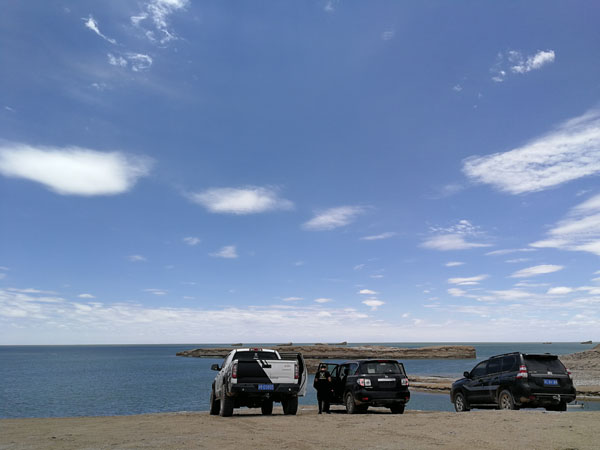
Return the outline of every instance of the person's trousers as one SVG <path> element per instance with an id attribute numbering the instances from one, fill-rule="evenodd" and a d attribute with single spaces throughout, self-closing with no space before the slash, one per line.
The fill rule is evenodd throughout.
<path id="1" fill-rule="evenodd" d="M 329 390 L 323 390 L 321 391 L 317 391 L 317 395 L 318 405 L 319 412 L 328 412 L 330 408 L 330 394 Z"/>

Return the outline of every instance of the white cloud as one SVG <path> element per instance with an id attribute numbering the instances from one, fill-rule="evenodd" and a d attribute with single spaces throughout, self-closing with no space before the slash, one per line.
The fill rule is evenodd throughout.
<path id="1" fill-rule="evenodd" d="M 330 230 L 347 225 L 353 222 L 357 217 L 365 212 L 365 208 L 358 206 L 342 206 L 329 209 L 321 212 L 307 222 L 303 224 L 303 228 L 307 230 L 317 231 Z"/>
<path id="2" fill-rule="evenodd" d="M 147 70 L 152 66 L 153 60 L 150 56 L 146 54 L 136 53 L 127 53 L 126 56 L 128 60 L 131 65 L 131 69 L 136 72 Z"/>
<path id="3" fill-rule="evenodd" d="M 281 299 L 285 302 L 294 302 L 303 300 L 303 298 L 301 297 L 288 297 Z"/>
<path id="4" fill-rule="evenodd" d="M 392 232 L 386 232 L 376 235 L 366 236 L 359 238 L 362 240 L 369 240 L 367 241 L 375 240 L 379 240 L 388 239 L 396 235 L 398 233 Z"/>
<path id="5" fill-rule="evenodd" d="M 190 237 L 185 237 L 181 240 L 188 245 L 193 246 L 194 246 L 198 245 L 201 241 L 201 239 L 197 237 L 196 237 L 188 236 Z"/>
<path id="6" fill-rule="evenodd" d="M 490 276 L 486 274 L 470 277 L 460 277 L 450 278 L 446 281 L 451 284 L 462 285 L 472 285 L 479 284 L 479 281 L 481 281 L 488 278 Z"/>
<path id="7" fill-rule="evenodd" d="M 510 50 L 505 53 L 500 53 L 497 55 L 496 62 L 490 70 L 492 76 L 492 80 L 499 83 L 504 81 L 508 77 L 509 73 L 518 74 L 522 74 L 539 69 L 548 64 L 554 62 L 556 53 L 552 50 L 541 50 L 532 55 L 524 56 L 521 51 L 514 50 Z"/>
<path id="8" fill-rule="evenodd" d="M 456 92 L 460 92 L 464 89 L 463 88 L 460 84 L 456 84 L 452 89 Z"/>
<path id="9" fill-rule="evenodd" d="M 128 256 L 128 259 L 132 262 L 142 262 L 147 261 L 146 257 L 145 257 L 141 255 L 134 255 L 136 254 Z"/>
<path id="10" fill-rule="evenodd" d="M 536 251 L 535 249 L 527 248 L 522 248 L 520 249 L 504 249 L 492 251 L 485 253 L 485 255 L 490 255 L 488 256 L 497 255 L 504 255 L 512 253 L 521 252 L 532 252 Z"/>
<path id="11" fill-rule="evenodd" d="M 138 179 L 149 174 L 152 162 L 146 158 L 129 156 L 118 152 L 101 152 L 83 148 L 75 147 L 58 148 L 54 147 L 35 147 L 18 143 L 0 144 L 0 173 L 8 177 L 22 178 L 40 183 L 57 193 L 63 195 L 93 196 L 98 195 L 114 195 L 126 192 L 133 188 Z"/>
<path id="12" fill-rule="evenodd" d="M 322 304 L 324 303 L 328 303 L 334 301 L 330 298 L 316 298 L 314 301 L 314 302 Z"/>
<path id="13" fill-rule="evenodd" d="M 463 172 L 475 182 L 489 184 L 502 191 L 512 194 L 519 194 L 540 191 L 580 178 L 600 173 L 600 110 L 596 110 L 563 123 L 551 132 L 515 149 L 502 153 L 497 153 L 485 156 L 472 156 L 463 161 Z"/>
<path id="14" fill-rule="evenodd" d="M 384 275 L 380 274 L 374 274 L 370 275 L 370 278 L 376 279 L 380 279 L 384 278 Z"/>
<path id="15" fill-rule="evenodd" d="M 116 56 L 111 53 L 108 53 L 107 56 L 109 64 L 115 66 L 122 67 L 126 67 L 128 64 L 127 60 L 123 57 L 119 55 Z"/>
<path id="16" fill-rule="evenodd" d="M 358 293 L 362 295 L 375 295 L 378 293 L 374 291 L 369 289 L 363 289 L 358 292 Z"/>
<path id="17" fill-rule="evenodd" d="M 366 265 L 367 264 L 358 264 L 353 267 L 353 270 L 358 271 L 362 270 Z"/>
<path id="18" fill-rule="evenodd" d="M 564 220 L 557 223 L 547 234 L 547 238 L 530 244 L 532 247 L 541 248 L 555 248 L 573 251 L 583 251 L 592 253 L 596 255 L 600 255 L 600 195 L 596 195 L 572 209 Z"/>
<path id="19" fill-rule="evenodd" d="M 460 297 L 465 295 L 466 293 L 467 292 L 463 290 L 458 288 L 450 288 L 446 291 L 451 295 L 456 297 Z"/>
<path id="20" fill-rule="evenodd" d="M 565 267 L 558 265 L 538 265 L 534 266 L 520 270 L 512 274 L 510 277 L 515 278 L 526 278 L 534 276 L 556 272 L 561 270 Z"/>
<path id="21" fill-rule="evenodd" d="M 464 262 L 452 261 L 450 262 L 448 262 L 444 265 L 447 267 L 455 267 L 459 266 L 464 265 Z"/>
<path id="22" fill-rule="evenodd" d="M 131 22 L 136 26 L 142 28 L 145 32 L 145 36 L 150 40 L 161 44 L 165 44 L 172 40 L 178 39 L 173 31 L 169 29 L 168 17 L 179 10 L 183 10 L 189 5 L 189 0 L 150 0 L 145 5 L 144 11 L 130 18 Z M 143 27 L 150 21 L 149 27 Z"/>
<path id="23" fill-rule="evenodd" d="M 554 287 L 549 289 L 548 288 L 547 294 L 550 295 L 565 295 L 573 292 L 574 291 L 572 288 L 566 287 Z"/>
<path id="24" fill-rule="evenodd" d="M 277 191 L 271 188 L 249 186 L 244 188 L 214 188 L 206 190 L 202 192 L 189 194 L 189 198 L 193 201 L 203 206 L 212 213 L 220 213 L 241 215 L 259 213 L 275 210 L 288 210 L 293 208 L 293 202 L 279 197 Z"/>
<path id="25" fill-rule="evenodd" d="M 87 293 L 83 293 L 78 295 L 78 298 L 87 299 L 91 299 L 95 298 L 95 296 L 91 294 Z"/>
<path id="26" fill-rule="evenodd" d="M 337 0 L 327 0 L 323 8 L 325 12 L 331 13 L 335 12 L 335 5 L 337 2 Z"/>
<path id="27" fill-rule="evenodd" d="M 91 15 L 87 18 L 83 18 L 86 27 L 91 30 L 99 36 L 105 40 L 112 44 L 116 44 L 116 40 L 111 38 L 109 38 L 102 33 L 100 32 L 98 23 Z"/>
<path id="28" fill-rule="evenodd" d="M 379 307 L 385 304 L 386 303 L 382 301 L 374 298 L 370 298 L 372 299 L 367 299 L 361 302 L 362 303 L 370 307 L 372 311 L 378 310 L 378 306 Z"/>
<path id="29" fill-rule="evenodd" d="M 220 249 L 219 251 L 212 253 L 210 253 L 210 256 L 228 259 L 233 259 L 238 258 L 238 255 L 236 251 L 236 246 L 232 245 L 228 245 L 230 246 L 225 246 Z"/>
<path id="30" fill-rule="evenodd" d="M 488 247 L 491 245 L 487 244 L 471 242 L 466 241 L 465 236 L 458 234 L 449 234 L 445 235 L 441 235 L 430 237 L 420 245 L 425 248 L 443 251 L 456 250 L 461 250 L 484 247 Z"/>
<path id="31" fill-rule="evenodd" d="M 388 30 L 381 33 L 381 39 L 385 41 L 388 41 L 394 38 L 395 34 L 395 31 L 393 30 Z"/>
<path id="32" fill-rule="evenodd" d="M 160 289 L 150 288 L 148 289 L 144 289 L 144 292 L 147 292 L 153 294 L 153 295 L 162 296 L 166 295 L 168 293 L 166 290 Z"/>

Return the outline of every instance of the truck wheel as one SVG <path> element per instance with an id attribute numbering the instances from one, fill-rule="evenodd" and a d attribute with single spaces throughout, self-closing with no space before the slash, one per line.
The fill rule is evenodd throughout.
<path id="1" fill-rule="evenodd" d="M 290 397 L 282 401 L 283 411 L 285 415 L 296 415 L 298 408 L 298 397 Z"/>
<path id="2" fill-rule="evenodd" d="M 353 394 L 350 392 L 348 392 L 345 397 L 345 402 L 346 410 L 348 414 L 354 414 L 358 411 L 356 405 L 354 401 Z"/>
<path id="3" fill-rule="evenodd" d="M 269 399 L 262 401 L 261 407 L 261 411 L 262 415 L 271 415 L 273 410 L 273 401 Z"/>
<path id="4" fill-rule="evenodd" d="M 513 396 L 512 396 L 511 392 L 507 390 L 502 390 L 504 391 L 501 391 L 498 397 L 498 405 L 499 409 L 504 410 L 511 410 L 518 409 L 515 405 Z"/>
<path id="5" fill-rule="evenodd" d="M 465 396 L 460 392 L 455 394 L 454 399 L 454 405 L 456 412 L 464 412 L 469 411 L 469 407 L 466 400 Z"/>
<path id="6" fill-rule="evenodd" d="M 228 417 L 233 415 L 234 403 L 234 399 L 225 395 L 224 390 L 221 395 L 219 415 L 223 417 Z"/>
<path id="7" fill-rule="evenodd" d="M 399 403 L 391 406 L 390 409 L 392 414 L 403 414 L 405 410 L 405 405 L 403 404 L 399 404 Z"/>
<path id="8" fill-rule="evenodd" d="M 210 399 L 210 415 L 218 415 L 220 410 L 220 403 L 217 399 L 215 394 L 214 389 L 211 390 Z"/>

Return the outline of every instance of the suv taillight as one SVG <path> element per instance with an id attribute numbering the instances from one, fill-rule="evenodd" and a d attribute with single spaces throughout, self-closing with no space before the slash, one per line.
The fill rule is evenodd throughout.
<path id="1" fill-rule="evenodd" d="M 569 378 L 572 379 L 572 373 L 567 367 L 566 371 Z"/>
<path id="2" fill-rule="evenodd" d="M 358 380 L 357 378 L 357 383 L 362 387 L 371 387 L 371 380 L 367 378 L 359 378 Z"/>
<path id="3" fill-rule="evenodd" d="M 519 371 L 517 375 L 516 376 L 517 379 L 528 378 L 528 374 L 526 365 L 522 365 L 519 367 Z"/>
<path id="4" fill-rule="evenodd" d="M 402 378 L 401 381 L 401 385 L 404 386 L 409 386 L 409 382 L 408 378 Z"/>
<path id="5" fill-rule="evenodd" d="M 299 368 L 297 362 L 295 365 L 294 379 L 299 379 Z"/>
<path id="6" fill-rule="evenodd" d="M 236 360 L 233 364 L 232 369 L 232 378 L 236 379 L 237 377 L 238 362 Z"/>

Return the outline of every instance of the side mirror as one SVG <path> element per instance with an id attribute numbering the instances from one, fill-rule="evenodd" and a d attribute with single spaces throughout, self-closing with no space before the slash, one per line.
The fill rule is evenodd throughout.
<path id="1" fill-rule="evenodd" d="M 470 373 L 469 371 L 465 371 L 463 374 L 464 377 L 466 378 L 470 378 L 471 376 L 470 377 Z"/>
<path id="2" fill-rule="evenodd" d="M 211 370 L 216 371 L 220 371 L 221 369 L 218 364 L 214 364 L 211 366 Z"/>

